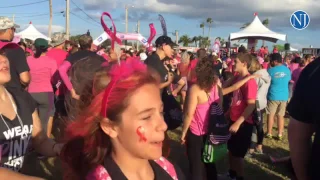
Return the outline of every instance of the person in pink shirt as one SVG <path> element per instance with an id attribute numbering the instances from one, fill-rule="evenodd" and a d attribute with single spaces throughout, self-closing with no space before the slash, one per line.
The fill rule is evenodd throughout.
<path id="1" fill-rule="evenodd" d="M 239 180 L 244 178 L 244 165 L 243 160 L 251 144 L 251 139 L 253 128 L 253 121 L 252 114 L 255 108 L 258 87 L 256 82 L 253 78 L 243 85 L 239 90 L 233 92 L 233 96 L 230 111 L 230 116 L 231 124 L 229 129 L 232 135 L 228 142 L 229 158 L 229 175 L 231 179 L 239 179 Z M 238 53 L 235 63 L 235 72 L 239 73 L 235 78 L 234 82 L 238 82 L 251 75 L 248 70 L 251 65 L 253 59 L 251 55 L 247 53 Z"/>
<path id="2" fill-rule="evenodd" d="M 274 46 L 273 53 L 278 53 L 278 49 L 277 46 Z"/>
<path id="3" fill-rule="evenodd" d="M 207 57 L 204 57 L 198 61 L 197 68 L 195 69 L 197 81 L 193 84 L 189 90 L 186 106 L 181 138 L 181 143 L 186 144 L 188 160 L 190 164 L 191 180 L 197 180 L 204 179 L 217 180 L 217 172 L 215 164 L 213 163 L 204 164 L 202 160 L 202 150 L 204 147 L 204 140 L 208 137 L 209 112 L 210 107 L 213 102 L 217 102 L 222 108 L 222 96 L 230 93 L 238 89 L 242 86 L 245 86 L 242 88 L 247 88 L 247 84 L 253 82 L 255 83 L 254 76 L 249 75 L 243 78 L 233 85 L 227 88 L 220 89 L 221 84 L 219 78 L 219 72 L 215 70 L 214 65 L 211 58 Z M 249 143 L 251 140 L 251 134 L 250 136 Z M 208 172 L 205 174 L 202 172 Z"/>
<path id="4" fill-rule="evenodd" d="M 265 57 L 267 58 L 264 58 L 264 62 L 262 64 L 263 69 L 268 69 L 269 67 L 269 57 Z"/>
<path id="5" fill-rule="evenodd" d="M 49 57 L 50 57 L 56 61 L 58 68 L 61 65 L 66 58 L 68 54 L 68 52 L 64 50 L 65 42 L 65 41 L 64 37 L 60 37 L 60 38 L 55 40 L 55 43 L 52 43 L 53 46 L 54 47 L 49 50 L 48 51 L 46 55 Z"/>
<path id="6" fill-rule="evenodd" d="M 259 48 L 259 55 L 262 57 L 266 56 L 265 55 L 265 53 L 264 46 L 261 46 L 260 50 Z"/>
<path id="7" fill-rule="evenodd" d="M 294 57 L 294 58 L 289 65 L 288 69 L 289 68 L 291 72 L 291 73 L 292 75 L 294 71 L 299 68 L 299 64 L 301 60 L 301 58 L 299 57 Z M 289 98 L 290 100 L 293 94 L 293 89 L 294 81 L 291 79 L 289 83 Z"/>
<path id="8" fill-rule="evenodd" d="M 48 47 L 48 42 L 44 39 L 39 38 L 35 40 L 34 44 L 36 51 L 34 55 L 27 58 L 27 62 L 29 66 L 30 70 L 31 77 L 31 81 L 28 87 L 28 91 L 36 102 L 42 126 L 44 128 L 44 132 L 46 132 L 48 137 L 50 137 L 54 112 L 54 97 L 53 88 L 51 83 L 52 77 L 57 70 L 57 65 L 55 60 L 46 55 Z M 51 124 L 47 123 L 50 121 Z"/>
<path id="9" fill-rule="evenodd" d="M 296 84 L 302 71 L 311 61 L 310 62 L 311 56 L 309 56 L 311 55 L 307 56 L 303 59 L 301 59 L 299 63 L 299 67 L 292 72 L 293 90 L 294 91 Z"/>
<path id="10" fill-rule="evenodd" d="M 268 46 L 265 46 L 264 49 L 264 54 L 267 55 L 269 54 Z"/>
<path id="11" fill-rule="evenodd" d="M 187 81 L 188 87 L 191 87 L 192 84 L 196 83 L 197 80 L 196 77 L 195 69 L 198 61 L 207 56 L 206 50 L 202 48 L 197 51 L 197 59 L 192 59 L 190 58 L 191 61 L 190 62 L 188 78 L 188 83 Z"/>
<path id="12" fill-rule="evenodd" d="M 68 52 L 64 50 L 65 44 L 66 41 L 65 36 L 56 36 L 51 39 L 56 43 L 52 43 L 53 48 L 52 48 L 45 54 L 49 57 L 50 57 L 56 61 L 57 67 L 61 67 L 60 66 L 66 58 L 68 54 Z M 55 86 L 56 90 L 55 95 L 58 97 L 62 95 L 66 92 L 66 87 L 62 82 L 59 74 L 57 70 L 52 79 L 52 82 Z"/>

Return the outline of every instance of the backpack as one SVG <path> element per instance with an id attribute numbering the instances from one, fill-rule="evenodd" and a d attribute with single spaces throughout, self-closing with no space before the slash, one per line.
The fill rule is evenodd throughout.
<path id="1" fill-rule="evenodd" d="M 90 172 L 89 173 L 86 178 L 86 180 L 112 180 L 109 174 L 105 168 L 101 165 L 98 166 Z M 178 179 L 174 166 L 168 160 L 163 157 L 162 157 L 157 160 L 154 161 L 160 166 L 171 176 L 173 180 L 178 180 Z"/>
<path id="2" fill-rule="evenodd" d="M 208 133 L 211 143 L 216 145 L 219 144 L 223 144 L 227 142 L 231 136 L 230 132 L 229 131 L 229 122 L 226 120 L 222 107 L 223 96 L 222 91 L 220 87 L 218 87 L 220 100 L 220 103 L 216 102 L 211 103 L 210 107 L 209 108 L 209 116 Z"/>
<path id="3" fill-rule="evenodd" d="M 166 88 L 165 88 L 162 93 L 162 99 L 164 106 L 164 119 L 168 127 L 168 130 L 173 130 L 179 127 L 180 127 L 183 122 L 183 114 L 181 106 L 176 100 L 173 95 L 169 94 L 168 93 Z"/>

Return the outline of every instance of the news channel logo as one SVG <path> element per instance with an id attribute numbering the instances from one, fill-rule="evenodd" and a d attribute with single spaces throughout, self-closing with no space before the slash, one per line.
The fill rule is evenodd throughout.
<path id="1" fill-rule="evenodd" d="M 290 18 L 290 22 L 293 28 L 297 30 L 302 30 L 306 28 L 307 28 L 310 23 L 310 17 L 305 11 L 301 10 L 298 10 L 296 11 L 292 14 Z"/>

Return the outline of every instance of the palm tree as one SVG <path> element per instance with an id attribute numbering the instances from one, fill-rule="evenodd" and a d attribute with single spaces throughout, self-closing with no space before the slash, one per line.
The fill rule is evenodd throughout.
<path id="1" fill-rule="evenodd" d="M 203 31 L 202 35 L 204 36 L 204 31 L 205 25 L 206 24 L 202 23 L 200 25 L 200 29 L 201 27 Z"/>
<path id="2" fill-rule="evenodd" d="M 218 37 L 216 37 L 220 39 L 221 48 L 222 47 L 223 47 L 226 42 L 224 39 L 225 38 Z"/>
<path id="3" fill-rule="evenodd" d="M 211 26 L 213 22 L 212 18 L 207 18 L 206 22 L 210 25 L 209 26 L 208 36 L 210 39 L 211 27 Z"/>
<path id="4" fill-rule="evenodd" d="M 178 43 L 182 43 L 184 47 L 185 46 L 188 46 L 191 41 L 192 43 L 192 40 L 187 36 L 189 35 L 184 35 L 182 36 L 181 36 L 178 42 Z"/>
<path id="5" fill-rule="evenodd" d="M 243 29 L 250 25 L 252 23 L 247 23 L 243 24 L 240 28 L 241 29 Z"/>
<path id="6" fill-rule="evenodd" d="M 200 36 L 195 36 L 192 38 L 192 42 L 194 42 L 196 46 L 197 48 L 199 44 L 199 40 L 200 41 L 202 37 Z"/>
<path id="7" fill-rule="evenodd" d="M 200 43 L 199 43 L 201 48 L 208 48 L 206 47 L 210 46 L 211 42 L 209 38 L 210 37 L 203 37 L 202 39 L 201 37 Z"/>

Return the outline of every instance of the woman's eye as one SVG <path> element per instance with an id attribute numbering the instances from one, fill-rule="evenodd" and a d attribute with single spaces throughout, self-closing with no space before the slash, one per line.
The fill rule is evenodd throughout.
<path id="1" fill-rule="evenodd" d="M 141 119 L 145 120 L 148 120 L 152 117 L 150 116 L 148 116 Z"/>
<path id="2" fill-rule="evenodd" d="M 161 116 L 164 116 L 165 114 L 166 113 L 162 111 L 161 113 L 160 111 Z"/>

